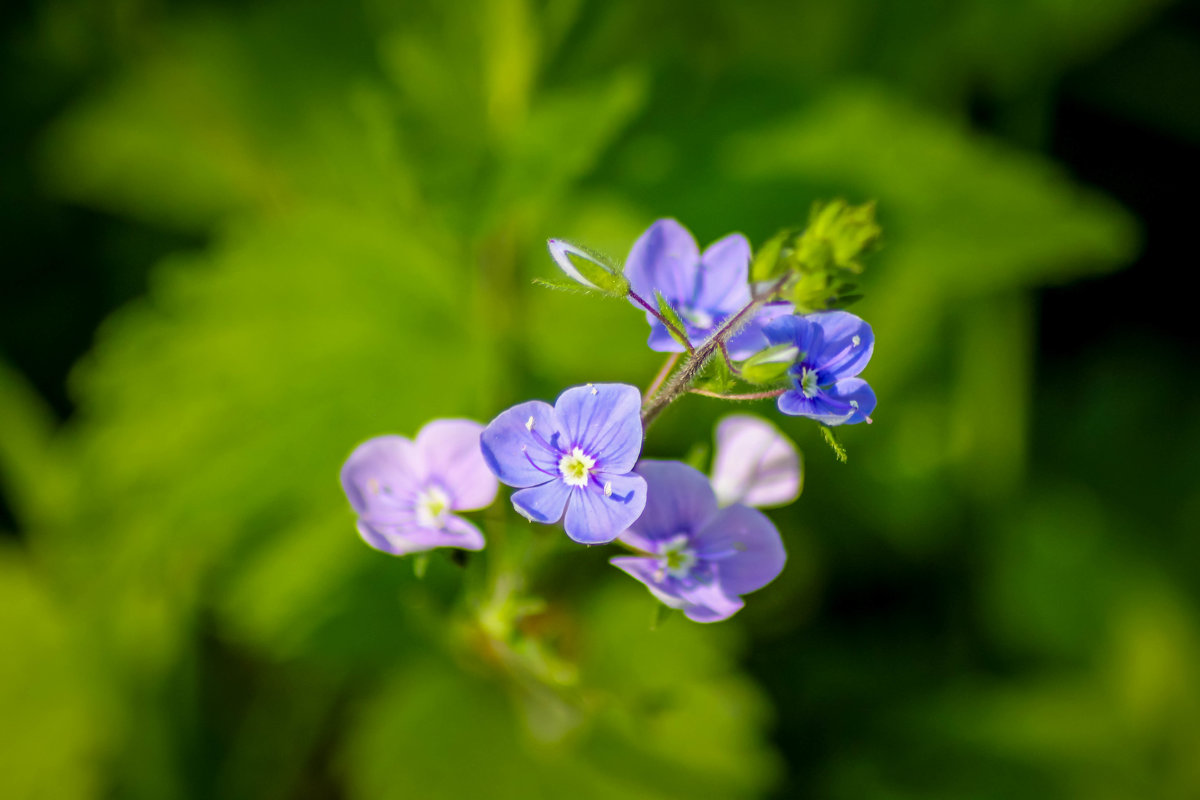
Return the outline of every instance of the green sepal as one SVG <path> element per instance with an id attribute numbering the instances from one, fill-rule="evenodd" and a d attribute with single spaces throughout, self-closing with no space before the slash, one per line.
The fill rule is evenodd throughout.
<path id="1" fill-rule="evenodd" d="M 793 344 L 783 343 L 765 349 L 753 355 L 741 364 L 741 378 L 747 382 L 760 385 L 774 383 L 786 375 L 788 371 L 803 354 Z"/>
<path id="2" fill-rule="evenodd" d="M 577 282 L 559 279 L 534 278 L 532 282 L 536 285 L 544 288 L 576 294 L 583 295 L 606 298 L 612 298 L 613 295 L 584 285 Z"/>
<path id="3" fill-rule="evenodd" d="M 832 429 L 828 426 L 823 425 L 820 429 L 826 442 L 833 450 L 838 461 L 842 463 L 846 463 L 848 459 L 846 450 Z"/>
<path id="4" fill-rule="evenodd" d="M 685 335 L 687 329 L 686 325 L 674 308 L 666 299 L 659 290 L 655 290 L 655 297 L 660 314 L 669 321 L 668 331 L 674 340 L 685 348 L 689 353 L 692 349 L 692 345 Z"/>
<path id="5" fill-rule="evenodd" d="M 429 562 L 429 555 L 427 551 L 414 555 L 413 562 L 413 568 L 414 574 L 419 580 L 424 578 L 426 573 Z"/>

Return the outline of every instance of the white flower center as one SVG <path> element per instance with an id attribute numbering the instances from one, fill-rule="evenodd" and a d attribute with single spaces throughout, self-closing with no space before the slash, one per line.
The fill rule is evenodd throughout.
<path id="1" fill-rule="evenodd" d="M 800 389 L 803 395 L 807 398 L 815 397 L 818 393 L 817 372 L 804 366 L 802 370 L 800 378 Z"/>
<path id="2" fill-rule="evenodd" d="M 589 456 L 580 447 L 574 447 L 571 453 L 562 456 L 558 466 L 564 482 L 571 486 L 579 487 L 584 486 L 588 483 L 590 472 L 595 465 L 595 460 Z"/>
<path id="3" fill-rule="evenodd" d="M 418 523 L 424 528 L 439 529 L 444 527 L 446 514 L 450 500 L 447 494 L 437 486 L 429 486 L 418 493 L 415 507 L 415 511 Z"/>
<path id="4" fill-rule="evenodd" d="M 666 574 L 681 580 L 688 576 L 698 560 L 694 551 L 688 547 L 691 538 L 685 533 L 679 533 L 663 545 L 659 555 L 662 560 L 662 568 Z"/>

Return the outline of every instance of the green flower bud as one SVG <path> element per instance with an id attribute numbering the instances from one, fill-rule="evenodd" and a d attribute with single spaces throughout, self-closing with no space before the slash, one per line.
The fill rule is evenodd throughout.
<path id="1" fill-rule="evenodd" d="M 629 281 L 623 276 L 621 268 L 598 254 L 586 250 L 563 240 L 549 239 L 548 248 L 552 257 L 558 266 L 571 278 L 586 288 L 616 297 L 623 297 L 628 294 L 630 287 Z"/>
<path id="2" fill-rule="evenodd" d="M 802 355 L 800 351 L 793 345 L 785 343 L 770 347 L 755 354 L 745 361 L 741 367 L 741 377 L 748 382 L 758 384 L 766 384 L 773 383 L 783 377 Z"/>

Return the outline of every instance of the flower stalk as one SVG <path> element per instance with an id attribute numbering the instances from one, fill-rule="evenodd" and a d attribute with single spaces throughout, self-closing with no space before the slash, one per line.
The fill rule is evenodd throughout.
<path id="1" fill-rule="evenodd" d="M 715 355 L 724 349 L 728 340 L 736 334 L 770 298 L 780 290 L 792 275 L 788 273 L 777 279 L 764 291 L 754 296 L 744 307 L 724 321 L 711 337 L 692 351 L 684 364 L 652 394 L 648 392 L 641 411 L 642 427 L 646 430 L 662 411 L 682 394 L 687 393 L 703 366 Z"/>

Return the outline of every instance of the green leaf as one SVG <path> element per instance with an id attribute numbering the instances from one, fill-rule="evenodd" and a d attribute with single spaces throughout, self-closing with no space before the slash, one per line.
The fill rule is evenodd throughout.
<path id="1" fill-rule="evenodd" d="M 655 289 L 655 297 L 659 311 L 670 324 L 667 329 L 673 339 L 688 351 L 692 351 L 692 345 L 686 335 L 686 325 L 675 309 L 660 291 Z"/>
<path id="2" fill-rule="evenodd" d="M 846 451 L 833 429 L 827 426 L 821 425 L 820 429 L 825 442 L 830 446 L 839 462 L 846 463 L 848 459 Z"/>

